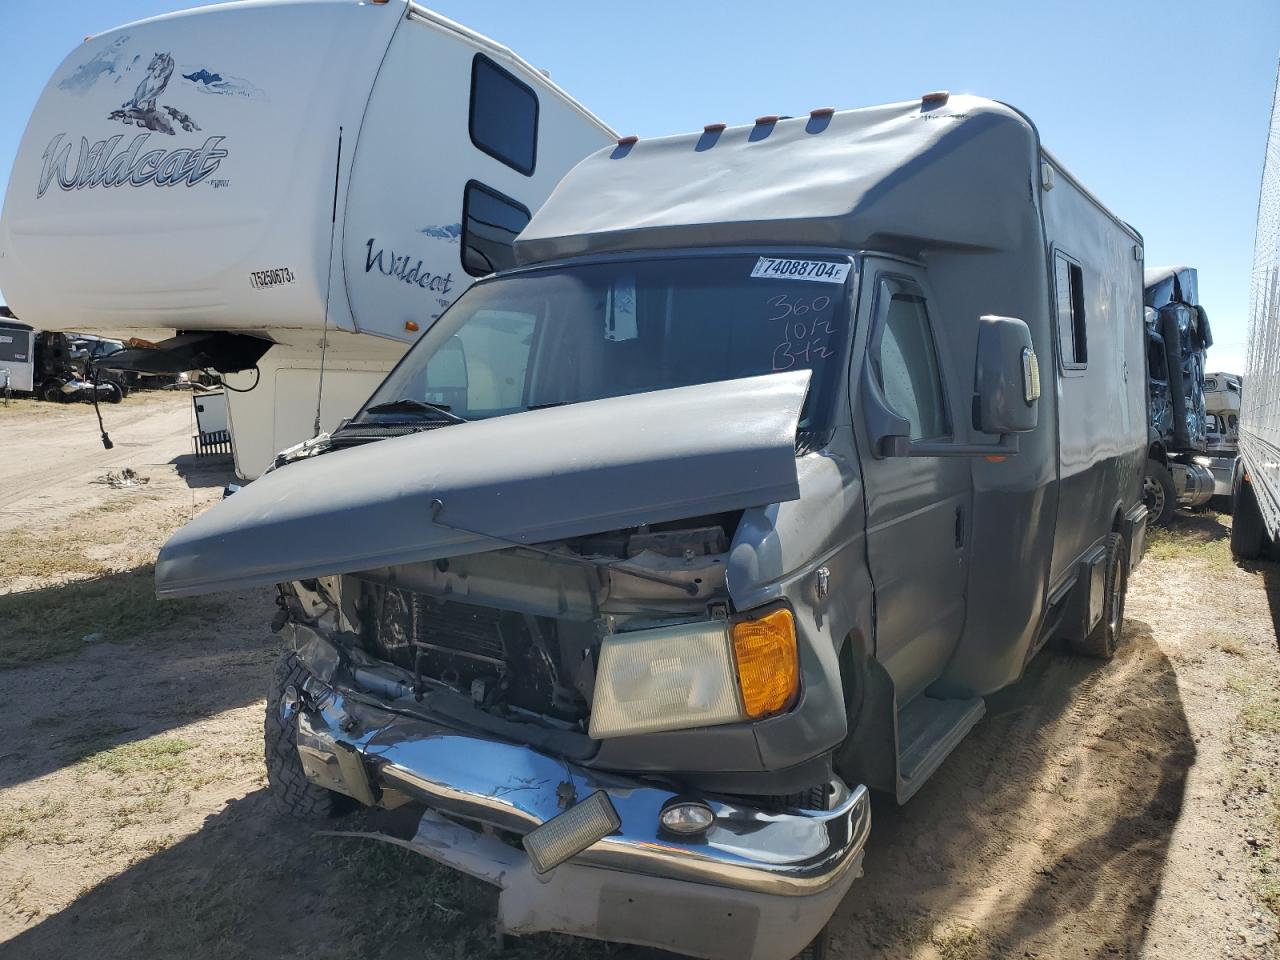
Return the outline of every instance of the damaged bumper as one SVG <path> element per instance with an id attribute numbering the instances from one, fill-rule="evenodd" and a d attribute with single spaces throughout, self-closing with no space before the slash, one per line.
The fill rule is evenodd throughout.
<path id="1" fill-rule="evenodd" d="M 859 870 L 871 822 L 866 788 L 838 791 L 830 810 L 770 812 L 722 799 L 698 798 L 715 812 L 714 824 L 700 837 L 676 837 L 660 828 L 662 807 L 680 798 L 669 790 L 636 780 L 595 772 L 531 748 L 405 714 L 377 697 L 311 677 L 290 709 L 296 718 L 298 749 L 311 781 L 369 803 L 412 799 L 428 807 L 412 839 L 393 841 L 500 888 L 499 929 L 516 934 L 554 932 L 658 947 L 707 958 L 781 960 L 797 954 L 828 920 Z M 543 875 L 536 874 L 524 849 L 511 844 L 601 791 L 617 814 L 618 828 Z"/>

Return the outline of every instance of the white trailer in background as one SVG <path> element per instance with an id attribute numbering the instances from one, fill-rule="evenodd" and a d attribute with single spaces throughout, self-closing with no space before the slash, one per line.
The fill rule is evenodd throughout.
<path id="1" fill-rule="evenodd" d="M 568 168 L 615 137 L 608 127 L 514 52 L 406 0 L 250 0 L 156 17 L 89 38 L 56 70 L 36 106 L 15 161 L 0 223 L 0 288 L 18 313 L 38 326 L 164 340 L 168 354 L 133 350 L 112 361 L 139 369 L 215 368 L 228 375 L 230 417 L 238 474 L 251 479 L 268 466 L 276 453 L 353 414 L 410 344 L 475 278 L 512 263 L 510 243 Z"/>
<path id="2" fill-rule="evenodd" d="M 0 394 L 6 398 L 13 392 L 30 393 L 34 392 L 35 331 L 28 325 L 12 319 L 0 318 Z"/>
<path id="3" fill-rule="evenodd" d="M 1239 420 L 1238 452 L 1233 479 L 1233 520 L 1231 540 L 1232 553 L 1238 558 L 1252 560 L 1265 556 L 1280 539 L 1280 75 L 1278 71 L 1261 184 L 1255 242 L 1248 335 L 1248 349 Z"/>

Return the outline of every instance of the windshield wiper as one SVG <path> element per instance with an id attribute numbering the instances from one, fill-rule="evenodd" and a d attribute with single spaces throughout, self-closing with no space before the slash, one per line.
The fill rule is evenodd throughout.
<path id="1" fill-rule="evenodd" d="M 366 413 L 382 413 L 405 412 L 433 413 L 452 423 L 465 423 L 467 419 L 453 413 L 448 405 L 437 404 L 410 397 L 403 397 L 396 400 L 377 404 L 366 409 Z"/>

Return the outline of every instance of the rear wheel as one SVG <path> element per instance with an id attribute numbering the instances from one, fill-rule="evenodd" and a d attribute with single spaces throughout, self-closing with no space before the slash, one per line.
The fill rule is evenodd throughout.
<path id="1" fill-rule="evenodd" d="M 104 398 L 112 404 L 119 404 L 124 398 L 124 390 L 119 384 L 113 381 L 109 381 L 105 384 L 109 389 Z"/>
<path id="2" fill-rule="evenodd" d="M 1231 533 L 1231 551 L 1235 558 L 1245 560 L 1258 560 L 1265 554 L 1269 538 L 1252 485 L 1239 470 L 1233 484 L 1234 492 L 1234 508 Z"/>
<path id="3" fill-rule="evenodd" d="M 40 395 L 43 400 L 47 402 L 62 402 L 62 391 L 61 393 L 62 382 L 55 379 L 50 379 L 43 383 L 40 390 Z"/>
<path id="4" fill-rule="evenodd" d="M 302 819 L 317 819 L 337 816 L 352 810 L 358 803 L 352 799 L 314 784 L 306 776 L 297 750 L 295 708 L 298 692 L 309 675 L 293 651 L 285 651 L 277 663 L 267 701 L 264 731 L 265 758 L 270 794 L 277 809 L 282 813 Z"/>
<path id="5" fill-rule="evenodd" d="M 1176 492 L 1170 471 L 1165 465 L 1154 459 L 1147 459 L 1145 470 L 1143 492 L 1150 522 L 1155 525 L 1164 526 L 1171 520 L 1177 501 Z"/>
<path id="6" fill-rule="evenodd" d="M 1104 595 L 1102 615 L 1098 623 L 1088 635 L 1072 643 L 1073 652 L 1107 661 L 1113 657 L 1122 637 L 1124 610 L 1127 589 L 1128 567 L 1128 548 L 1123 536 L 1117 532 L 1107 536 L 1104 584 Z"/>

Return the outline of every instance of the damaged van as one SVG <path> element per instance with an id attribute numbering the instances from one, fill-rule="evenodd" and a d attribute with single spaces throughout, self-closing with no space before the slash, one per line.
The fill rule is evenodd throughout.
<path id="1" fill-rule="evenodd" d="M 873 788 L 905 803 L 981 718 L 986 696 L 1015 681 L 1049 639 L 1106 659 L 1120 640 L 1128 573 L 1144 549 L 1142 481 L 1146 436 L 1141 240 L 1045 152 L 1029 119 L 999 102 L 941 94 L 906 103 L 758 122 L 649 141 L 626 138 L 580 163 L 562 182 L 516 241 L 519 266 L 477 282 L 430 327 L 351 421 L 280 456 L 274 469 L 178 531 L 157 560 L 157 592 L 175 596 L 278 583 L 284 653 L 266 711 L 266 752 L 271 788 L 285 809 L 310 816 L 360 805 L 405 810 L 413 826 L 388 838 L 498 887 L 500 932 L 554 931 L 726 960 L 776 960 L 820 950 L 824 926 L 861 871 Z"/>

